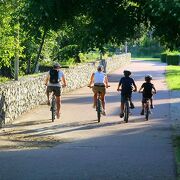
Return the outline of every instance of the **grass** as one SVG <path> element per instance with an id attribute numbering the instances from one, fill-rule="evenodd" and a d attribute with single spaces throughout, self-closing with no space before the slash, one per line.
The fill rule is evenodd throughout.
<path id="1" fill-rule="evenodd" d="M 180 136 L 177 136 L 173 138 L 174 147 L 175 153 L 176 166 L 177 170 L 176 169 L 177 173 L 177 180 L 180 180 Z"/>
<path id="2" fill-rule="evenodd" d="M 160 58 L 156 58 L 148 57 L 140 57 L 142 58 L 135 57 L 130 58 L 133 60 L 141 60 L 154 61 L 160 61 Z"/>
<path id="3" fill-rule="evenodd" d="M 180 77 L 179 79 L 180 75 L 180 66 L 167 66 L 166 69 L 166 79 L 169 89 L 174 90 L 180 90 Z"/>

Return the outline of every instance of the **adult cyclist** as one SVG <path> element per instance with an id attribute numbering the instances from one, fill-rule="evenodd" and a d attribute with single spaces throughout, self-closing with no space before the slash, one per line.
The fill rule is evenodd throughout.
<path id="1" fill-rule="evenodd" d="M 49 106 L 50 104 L 49 94 L 53 91 L 56 97 L 57 110 L 56 115 L 59 120 L 60 116 L 61 100 L 62 87 L 64 87 L 66 86 L 66 82 L 64 74 L 61 70 L 60 67 L 61 67 L 59 63 L 54 63 L 53 68 L 49 71 L 47 76 L 45 80 L 45 84 L 47 87 L 46 91 L 48 103 Z"/>
<path id="2" fill-rule="evenodd" d="M 105 100 L 106 88 L 108 88 L 108 80 L 107 75 L 103 72 L 103 68 L 104 69 L 102 65 L 100 65 L 97 67 L 97 71 L 92 74 L 90 80 L 89 86 L 91 87 L 93 83 L 94 85 L 93 84 L 94 99 L 93 108 L 97 107 L 96 106 L 97 100 L 97 93 L 100 92 L 101 94 L 101 98 L 103 110 L 102 114 L 105 115 L 106 115 L 105 106 Z"/>

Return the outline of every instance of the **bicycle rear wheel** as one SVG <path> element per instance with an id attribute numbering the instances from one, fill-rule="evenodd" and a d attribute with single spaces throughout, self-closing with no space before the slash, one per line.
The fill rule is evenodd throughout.
<path id="1" fill-rule="evenodd" d="M 52 122 L 54 122 L 56 114 L 56 102 L 55 97 L 52 98 L 51 107 L 51 112 L 52 118 Z"/>
<path id="2" fill-rule="evenodd" d="M 148 122 L 150 112 L 149 109 L 149 102 L 146 102 L 145 111 L 145 120 L 147 120 Z"/>
<path id="3" fill-rule="evenodd" d="M 127 100 L 124 105 L 125 106 L 124 109 L 124 120 L 127 124 L 129 117 L 129 102 Z"/>
<path id="4" fill-rule="evenodd" d="M 97 114 L 98 122 L 100 122 L 101 114 L 102 109 L 101 106 L 101 100 L 99 99 L 97 99 L 97 107 L 96 105 Z"/>
<path id="5" fill-rule="evenodd" d="M 149 108 L 146 108 L 145 111 L 145 118 L 148 122 L 149 118 Z"/>

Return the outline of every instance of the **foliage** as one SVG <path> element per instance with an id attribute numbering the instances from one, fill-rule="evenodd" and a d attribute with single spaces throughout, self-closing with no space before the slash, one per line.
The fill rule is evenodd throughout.
<path id="1" fill-rule="evenodd" d="M 172 90 L 180 90 L 180 77 L 179 79 L 180 75 L 180 66 L 167 66 L 166 69 L 166 80 L 168 84 L 168 87 Z"/>
<path id="2" fill-rule="evenodd" d="M 171 49 L 175 49 L 180 47 L 180 12 L 179 14 L 180 6 L 180 1 L 178 0 L 170 0 L 172 1 L 166 0 L 132 0 L 137 3 L 138 3 L 139 8 L 146 19 L 148 22 L 149 20 L 151 28 L 153 25 L 154 29 L 154 35 L 160 38 L 161 42 Z"/>
<path id="3" fill-rule="evenodd" d="M 9 78 L 0 76 L 0 83 L 4 83 L 10 80 Z"/>

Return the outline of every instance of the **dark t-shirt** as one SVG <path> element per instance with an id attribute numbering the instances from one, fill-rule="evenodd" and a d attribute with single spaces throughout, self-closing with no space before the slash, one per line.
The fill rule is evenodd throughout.
<path id="1" fill-rule="evenodd" d="M 122 77 L 119 82 L 119 85 L 123 85 L 122 86 L 121 90 L 122 88 L 121 93 L 123 95 L 127 94 L 130 95 L 132 93 L 133 85 L 135 86 L 135 83 L 133 79 L 129 77 Z"/>
<path id="2" fill-rule="evenodd" d="M 143 97 L 147 98 L 151 98 L 152 96 L 152 90 L 154 87 L 155 86 L 151 83 L 144 82 L 146 83 L 143 83 L 141 87 L 143 88 Z"/>

